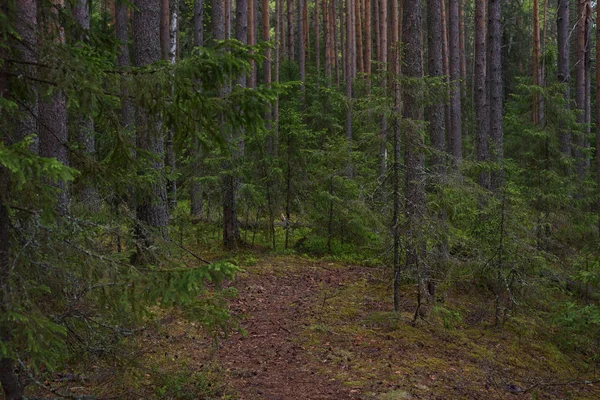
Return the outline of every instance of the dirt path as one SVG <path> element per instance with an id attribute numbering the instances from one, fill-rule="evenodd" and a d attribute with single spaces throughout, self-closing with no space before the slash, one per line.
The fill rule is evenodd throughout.
<path id="1" fill-rule="evenodd" d="M 242 325 L 247 335 L 236 334 L 223 342 L 216 356 L 219 363 L 223 365 L 229 374 L 228 381 L 237 396 L 242 399 L 290 400 L 295 399 L 360 399 L 359 395 L 341 383 L 327 377 L 315 369 L 316 360 L 309 359 L 298 338 L 304 327 L 306 317 L 314 313 L 318 305 L 317 293 L 324 288 L 342 285 L 345 279 L 352 279 L 353 274 L 346 270 L 327 269 L 327 264 L 304 265 L 300 268 L 293 265 L 275 264 L 269 272 L 257 274 L 253 273 L 239 279 L 234 285 L 238 290 L 238 298 L 232 302 L 231 307 L 234 314 L 242 317 Z"/>

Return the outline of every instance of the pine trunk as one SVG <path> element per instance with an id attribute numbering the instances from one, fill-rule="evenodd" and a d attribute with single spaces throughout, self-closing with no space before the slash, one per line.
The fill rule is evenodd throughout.
<path id="1" fill-rule="evenodd" d="M 149 153 L 158 156 L 150 163 L 158 176 L 151 181 L 150 188 L 143 189 L 136 195 L 137 203 L 136 214 L 140 225 L 136 230 L 138 241 L 138 255 L 137 262 L 144 263 L 151 260 L 147 256 L 148 248 L 153 242 L 153 230 L 160 236 L 167 236 L 168 216 L 166 182 L 164 175 L 164 142 L 161 132 L 160 122 L 156 116 L 148 114 L 141 106 L 136 109 L 136 127 L 137 131 L 136 142 L 138 148 Z M 134 4 L 133 25 L 133 58 L 135 66 L 140 67 L 159 61 L 161 57 L 161 45 L 159 28 L 161 20 L 161 5 L 159 0 L 136 0 Z"/>
<path id="2" fill-rule="evenodd" d="M 451 153 L 453 157 L 453 164 L 456 169 L 460 163 L 462 156 L 462 122 L 461 93 L 460 48 L 459 13 L 459 0 L 449 0 L 449 61 L 451 90 L 450 109 L 451 131 L 452 138 L 451 143 Z"/>
<path id="3" fill-rule="evenodd" d="M 576 172 L 579 179 L 583 180 L 585 176 L 585 164 L 583 152 L 584 146 L 583 124 L 586 122 L 585 108 L 586 100 L 586 69 L 585 65 L 586 39 L 586 8 L 587 0 L 580 0 L 578 3 L 578 16 L 576 34 L 575 65 L 575 106 L 579 111 L 577 117 L 577 121 L 580 126 L 580 130 L 575 135 L 575 141 L 573 149 L 573 154 L 576 160 Z"/>
<path id="4" fill-rule="evenodd" d="M 474 89 L 476 120 L 476 135 L 475 139 L 477 162 L 485 163 L 489 161 L 489 152 L 488 148 L 489 134 L 489 116 L 487 86 L 487 64 L 486 57 L 487 53 L 486 42 L 486 13 L 485 0 L 475 0 L 475 27 L 474 38 L 475 42 L 474 69 Z M 486 189 L 490 188 L 490 174 L 485 170 L 479 173 L 479 184 Z"/>
<path id="5" fill-rule="evenodd" d="M 404 106 L 403 115 L 405 119 L 411 121 L 404 130 L 405 158 L 406 171 L 405 175 L 406 263 L 406 269 L 417 271 L 420 287 L 427 278 L 428 273 L 421 264 L 422 249 L 421 226 L 425 214 L 424 155 L 423 151 L 424 145 L 418 122 L 423 119 L 423 101 L 421 92 L 416 84 L 404 84 L 403 99 Z M 403 35 L 405 46 L 405 50 L 403 58 L 404 64 L 403 69 L 405 76 L 415 79 L 419 79 L 423 77 L 422 64 L 422 50 L 421 29 L 422 23 L 421 0 L 408 0 L 405 7 L 403 22 Z"/>
<path id="6" fill-rule="evenodd" d="M 489 0 L 488 5 L 488 51 L 489 75 L 488 80 L 489 86 L 490 138 L 490 154 L 491 160 L 499 164 L 499 169 L 492 173 L 491 185 L 494 190 L 499 189 L 503 184 L 503 136 L 502 115 L 503 111 L 502 96 L 501 44 L 501 0 Z"/>
<path id="7" fill-rule="evenodd" d="M 570 80 L 570 66 L 569 62 L 570 50 L 570 42 L 569 38 L 570 24 L 570 15 L 569 0 L 559 0 L 557 15 L 557 23 L 558 67 L 557 77 L 559 82 L 564 84 L 564 90 L 563 94 L 565 101 L 564 107 L 570 111 Z M 562 154 L 567 157 L 571 157 L 571 134 L 569 130 L 561 126 L 560 137 L 560 149 Z"/>

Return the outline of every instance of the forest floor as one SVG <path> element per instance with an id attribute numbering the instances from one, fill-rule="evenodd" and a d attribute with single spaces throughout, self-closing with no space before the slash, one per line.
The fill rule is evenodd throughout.
<path id="1" fill-rule="evenodd" d="M 294 257 L 265 256 L 252 261 L 232 284 L 239 293 L 230 303 L 231 312 L 238 317 L 244 332 L 239 332 L 221 340 L 217 349 L 208 345 L 206 340 L 190 339 L 189 325 L 176 318 L 165 322 L 164 329 L 169 333 L 161 346 L 192 370 L 209 369 L 220 386 L 213 394 L 214 398 L 287 400 L 300 399 L 549 399 L 600 399 L 600 385 L 582 363 L 564 354 L 542 337 L 527 319 L 512 318 L 501 329 L 493 328 L 493 298 L 478 298 L 477 293 L 447 294 L 443 305 L 438 306 L 414 326 L 411 322 L 415 307 L 415 288 L 406 287 L 402 292 L 400 314 L 391 313 L 391 287 L 387 270 L 353 266 Z"/>
<path id="2" fill-rule="evenodd" d="M 316 400 L 321 399 L 600 399 L 600 384 L 594 371 L 580 360 L 561 352 L 548 338 L 551 333 L 541 332 L 534 318 L 513 316 L 500 329 L 493 326 L 493 296 L 479 288 L 462 287 L 447 291 L 439 303 L 413 325 L 416 298 L 414 284 L 402 287 L 399 314 L 391 312 L 391 287 L 388 269 L 342 265 L 338 263 L 292 256 L 251 255 L 240 262 L 243 270 L 230 285 L 239 293 L 228 303 L 242 330 L 219 339 L 217 347 L 195 324 L 186 321 L 174 312 L 161 313 L 156 328 L 144 331 L 131 340 L 136 368 L 123 368 L 132 372 L 119 375 L 117 363 L 93 366 L 99 390 L 92 390 L 93 380 L 67 382 L 71 393 L 92 394 L 111 398 Z M 129 394 L 123 395 L 124 386 Z"/>

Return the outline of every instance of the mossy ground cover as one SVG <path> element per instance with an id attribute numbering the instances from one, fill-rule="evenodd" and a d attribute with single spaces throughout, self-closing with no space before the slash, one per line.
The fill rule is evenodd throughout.
<path id="1" fill-rule="evenodd" d="M 64 387 L 75 393 L 103 397 L 177 399 L 459 399 L 556 399 L 600 399 L 600 388 L 592 368 L 575 352 L 566 352 L 557 346 L 544 315 L 518 310 L 500 327 L 494 327 L 493 297 L 478 286 L 440 289 L 437 304 L 427 306 L 427 314 L 413 323 L 417 287 L 410 284 L 402 286 L 399 313 L 392 312 L 390 271 L 385 268 L 360 267 L 291 255 L 273 255 L 248 251 L 229 258 L 242 268 L 236 279 L 226 285 L 237 288 L 237 296 L 229 300 L 229 307 L 240 329 L 218 337 L 218 342 L 198 325 L 186 321 L 177 310 L 157 310 L 145 328 L 122 338 L 118 354 L 94 358 L 73 366 L 73 374 L 65 379 Z"/>

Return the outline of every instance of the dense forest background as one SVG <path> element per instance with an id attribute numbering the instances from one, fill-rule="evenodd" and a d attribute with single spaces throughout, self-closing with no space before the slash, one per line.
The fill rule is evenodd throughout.
<path id="1" fill-rule="evenodd" d="M 592 1 L 484 0 L 236 0 L 8 0 L 0 3 L 0 377 L 7 400 L 22 398 L 25 389 L 80 359 L 102 358 L 112 353 L 162 309 L 176 311 L 217 337 L 237 326 L 226 305 L 236 290 L 220 288 L 243 269 L 237 255 L 246 252 L 298 255 L 382 269 L 388 282 L 389 310 L 400 311 L 403 292 L 412 294 L 410 324 L 444 323 L 460 319 L 460 314 L 447 299 L 450 293 L 463 292 L 480 298 L 478 323 L 501 330 L 508 321 L 536 320 L 554 346 L 590 367 L 597 367 L 600 338 L 600 159 L 596 150 L 600 144 L 600 14 Z"/>

